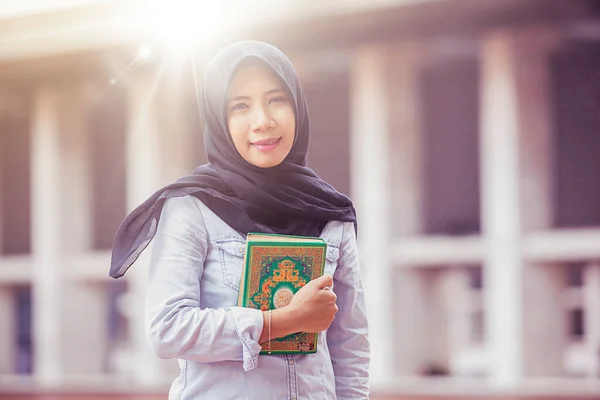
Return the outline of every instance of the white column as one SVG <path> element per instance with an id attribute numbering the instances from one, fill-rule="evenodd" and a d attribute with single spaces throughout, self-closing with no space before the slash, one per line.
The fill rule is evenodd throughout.
<path id="1" fill-rule="evenodd" d="M 512 38 L 506 33 L 498 32 L 487 36 L 483 45 L 481 83 L 481 151 L 482 223 L 486 246 L 485 263 L 488 340 L 490 351 L 490 376 L 492 384 L 502 387 L 514 387 L 520 382 L 523 373 L 522 356 L 522 262 L 519 248 L 521 228 L 520 222 L 518 157 L 519 153 L 518 96 L 514 73 L 517 60 Z"/>
<path id="2" fill-rule="evenodd" d="M 59 128 L 60 96 L 55 87 L 43 87 L 38 89 L 34 100 L 31 147 L 32 152 L 31 183 L 32 229 L 32 255 L 34 260 L 32 313 L 35 354 L 35 362 L 34 371 L 39 382 L 46 385 L 59 385 L 63 370 L 63 344 L 61 327 L 63 323 L 57 315 L 61 307 L 61 295 L 65 279 L 61 266 L 62 220 L 61 216 L 60 136 Z"/>
<path id="3" fill-rule="evenodd" d="M 351 193 L 357 210 L 359 225 L 358 238 L 360 257 L 365 288 L 370 335 L 372 361 L 371 366 L 372 387 L 389 383 L 393 376 L 394 334 L 391 318 L 394 314 L 392 303 L 391 271 L 389 259 L 390 219 L 390 159 L 389 155 L 390 143 L 389 109 L 387 90 L 385 48 L 365 47 L 357 51 L 351 74 L 350 94 L 351 120 L 350 145 L 351 173 Z"/>
<path id="4" fill-rule="evenodd" d="M 158 80 L 154 76 L 147 74 L 140 74 L 134 81 L 129 94 L 129 127 L 126 140 L 127 208 L 128 212 L 134 209 L 165 183 L 162 178 L 163 154 L 159 129 L 158 110 L 154 105 L 157 100 Z M 145 302 L 147 271 L 151 250 L 151 244 L 141 255 L 126 275 L 129 285 L 129 289 L 127 294 L 132 337 L 133 363 L 132 370 L 137 383 L 148 386 L 156 384 L 165 380 L 161 370 L 161 364 L 159 358 L 152 353 L 147 343 L 145 328 Z"/>
<path id="5" fill-rule="evenodd" d="M 523 235 L 529 231 L 548 228 L 551 222 L 550 149 L 550 120 L 547 60 L 551 37 L 546 30 L 534 30 L 518 32 L 497 31 L 487 35 L 483 45 L 481 83 L 481 155 L 482 221 L 485 243 L 486 319 L 490 360 L 490 378 L 493 385 L 505 388 L 515 388 L 525 376 L 552 373 L 558 369 L 561 339 L 560 318 L 556 314 L 560 280 L 557 271 L 541 265 L 527 265 L 522 258 L 520 245 Z"/>
<path id="6" fill-rule="evenodd" d="M 35 370 L 41 383 L 51 385 L 58 384 L 69 375 L 98 374 L 103 373 L 103 362 L 106 350 L 106 293 L 95 286 L 76 281 L 68 268 L 70 256 L 79 256 L 91 250 L 92 230 L 92 191 L 89 136 L 87 129 L 87 120 L 90 103 L 89 88 L 85 85 L 77 83 L 68 86 L 40 88 L 36 94 L 33 113 L 32 158 L 32 250 L 35 269 L 33 281 L 33 304 L 35 356 Z"/>

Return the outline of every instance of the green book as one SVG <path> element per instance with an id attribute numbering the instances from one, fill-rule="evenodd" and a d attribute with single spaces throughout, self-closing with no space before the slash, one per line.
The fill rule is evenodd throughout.
<path id="1" fill-rule="evenodd" d="M 326 256 L 327 246 L 324 240 L 319 238 L 271 234 L 249 233 L 247 237 L 244 264 L 241 278 L 238 305 L 244 307 L 259 309 L 263 311 L 284 307 L 290 303 L 294 294 L 309 281 L 323 275 Z M 301 354 L 316 353 L 318 333 L 298 332 L 282 338 L 277 338 L 270 341 L 271 354 Z M 268 342 L 264 342 L 260 354 L 268 354 Z"/>

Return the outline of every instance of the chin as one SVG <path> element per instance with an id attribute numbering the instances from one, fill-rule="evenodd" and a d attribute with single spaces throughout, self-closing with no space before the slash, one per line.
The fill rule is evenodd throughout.
<path id="1" fill-rule="evenodd" d="M 283 162 L 283 159 L 279 160 L 266 160 L 262 159 L 264 160 L 249 160 L 250 163 L 260 168 L 271 168 L 275 167 L 279 165 Z"/>

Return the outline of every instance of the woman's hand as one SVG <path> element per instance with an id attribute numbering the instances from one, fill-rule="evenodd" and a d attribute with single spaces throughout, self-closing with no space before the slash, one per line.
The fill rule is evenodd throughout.
<path id="1" fill-rule="evenodd" d="M 309 282 L 294 295 L 289 305 L 289 311 L 293 316 L 298 327 L 296 331 L 309 332 L 320 332 L 326 330 L 333 321 L 338 309 L 336 302 L 337 297 L 331 289 L 333 282 L 332 276 L 328 275 L 324 275 Z"/>
<path id="2" fill-rule="evenodd" d="M 331 289 L 333 282 L 332 276 L 328 275 L 324 275 L 309 282 L 294 295 L 289 305 L 278 309 L 272 310 L 271 333 L 271 339 L 283 337 L 298 332 L 307 332 L 311 333 L 325 331 L 333 321 L 338 309 L 336 302 L 337 297 Z M 268 340 L 268 312 L 264 311 L 263 316 L 264 323 L 262 333 L 258 343 L 262 343 Z"/>

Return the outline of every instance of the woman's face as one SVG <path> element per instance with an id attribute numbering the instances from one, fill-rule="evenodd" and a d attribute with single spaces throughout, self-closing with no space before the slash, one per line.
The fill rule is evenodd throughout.
<path id="1" fill-rule="evenodd" d="M 231 137 L 238 152 L 247 162 L 261 168 L 267 168 L 274 167 L 282 163 L 292 148 L 295 137 L 295 117 L 293 101 L 288 94 L 285 86 L 278 77 L 270 68 L 258 61 L 251 61 L 243 64 L 238 70 L 231 83 L 228 93 L 228 99 L 226 103 L 228 126 Z"/>

